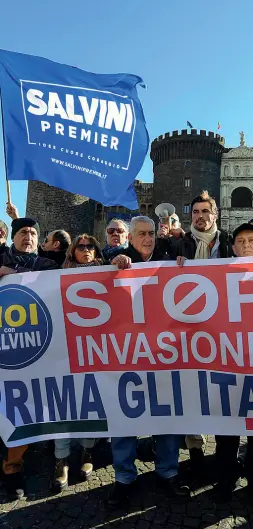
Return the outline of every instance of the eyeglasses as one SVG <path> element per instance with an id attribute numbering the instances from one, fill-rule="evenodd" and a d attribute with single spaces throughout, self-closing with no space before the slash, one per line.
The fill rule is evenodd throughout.
<path id="1" fill-rule="evenodd" d="M 91 244 L 78 244 L 76 247 L 77 250 L 81 251 L 85 251 L 87 248 L 88 252 L 90 250 L 95 250 L 95 246 L 94 245 L 90 243 Z"/>
<path id="2" fill-rule="evenodd" d="M 121 234 L 125 233 L 125 230 L 122 228 L 107 228 L 107 233 L 111 235 L 115 233 L 116 232 L 117 234 Z"/>

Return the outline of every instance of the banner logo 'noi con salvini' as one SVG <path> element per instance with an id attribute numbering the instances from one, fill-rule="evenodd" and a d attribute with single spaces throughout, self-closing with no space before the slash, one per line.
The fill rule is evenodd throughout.
<path id="1" fill-rule="evenodd" d="M 21 91 L 28 138 L 28 143 L 37 145 L 44 142 L 51 143 L 62 148 L 62 153 L 67 148 L 85 152 L 89 152 L 90 156 L 101 156 L 101 147 L 105 149 L 105 157 L 110 152 L 110 161 L 123 169 L 128 169 L 131 159 L 132 148 L 136 122 L 133 102 L 129 97 L 106 91 L 77 87 L 58 85 L 28 81 L 21 81 Z"/>
<path id="2" fill-rule="evenodd" d="M 52 337 L 52 322 L 50 314 L 44 302 L 31 290 L 25 287 L 18 285 L 10 285 L 0 288 L 0 368 L 5 369 L 20 369 L 26 367 L 35 362 L 46 352 Z"/>

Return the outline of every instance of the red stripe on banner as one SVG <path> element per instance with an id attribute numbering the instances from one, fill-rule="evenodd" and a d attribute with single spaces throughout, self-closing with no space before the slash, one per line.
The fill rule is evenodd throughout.
<path id="1" fill-rule="evenodd" d="M 246 429 L 249 430 L 253 430 L 253 418 L 247 418 L 245 419 L 246 425 Z"/>

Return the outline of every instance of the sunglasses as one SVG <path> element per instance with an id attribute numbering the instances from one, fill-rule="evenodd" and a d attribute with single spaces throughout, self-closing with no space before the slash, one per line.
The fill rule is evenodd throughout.
<path id="1" fill-rule="evenodd" d="M 125 230 L 122 228 L 107 228 L 107 233 L 111 235 L 115 233 L 116 232 L 117 234 L 121 234 L 125 233 Z"/>
<path id="2" fill-rule="evenodd" d="M 85 249 L 90 250 L 95 250 L 95 246 L 91 243 L 89 244 L 78 244 L 76 247 L 77 250 L 81 251 L 85 251 Z"/>

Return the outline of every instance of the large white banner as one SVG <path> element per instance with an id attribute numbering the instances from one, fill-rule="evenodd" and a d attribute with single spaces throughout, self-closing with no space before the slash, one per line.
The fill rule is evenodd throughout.
<path id="1" fill-rule="evenodd" d="M 253 259 L 224 260 L 189 262 L 181 269 L 169 261 L 134 265 L 130 270 L 120 271 L 113 266 L 19 274 L 0 279 L 0 435 L 9 447 L 40 440 L 64 437 L 110 437 L 173 433 L 182 434 L 232 434 L 251 435 L 253 430 L 253 332 L 252 315 L 253 293 Z"/>

